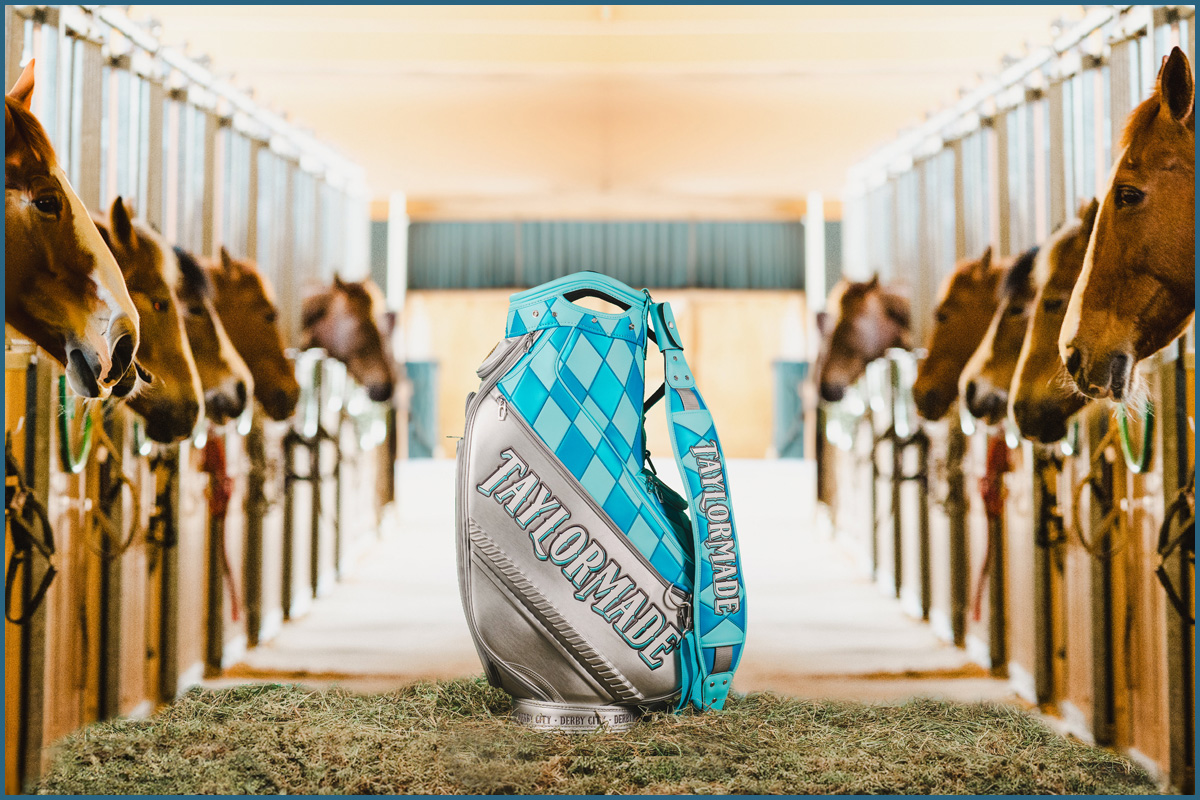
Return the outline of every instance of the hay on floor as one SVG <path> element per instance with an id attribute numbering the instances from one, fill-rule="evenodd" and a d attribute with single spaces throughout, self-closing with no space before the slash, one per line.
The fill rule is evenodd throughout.
<path id="1" fill-rule="evenodd" d="M 1151 778 L 1124 757 L 1057 736 L 1030 715 L 1008 706 L 915 700 L 897 706 L 799 700 L 761 693 L 731 700 L 723 713 L 652 715 L 625 734 L 564 735 L 533 732 L 508 721 L 509 697 L 478 679 L 420 683 L 385 695 L 359 695 L 340 690 L 316 691 L 292 685 L 247 686 L 217 691 L 194 690 L 151 719 L 101 722 L 66 738 L 55 750 L 53 764 L 39 786 L 40 792 L 60 794 L 327 793 L 762 793 L 920 793 L 925 794 L 1148 793 L 1156 790 Z"/>

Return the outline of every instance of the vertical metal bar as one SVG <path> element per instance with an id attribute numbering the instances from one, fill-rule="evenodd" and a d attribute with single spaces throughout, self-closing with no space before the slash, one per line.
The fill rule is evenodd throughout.
<path id="1" fill-rule="evenodd" d="M 954 261 L 960 260 L 967 257 L 968 247 L 966 221 L 966 169 L 964 157 L 964 139 L 957 139 L 951 146 L 953 155 L 954 173 L 954 186 L 953 193 L 955 206 L 963 212 L 956 215 L 954 228 L 955 232 L 955 246 Z"/>
<path id="2" fill-rule="evenodd" d="M 1052 231 L 1065 222 L 1068 213 L 1066 163 L 1064 149 L 1064 85 L 1061 81 L 1050 84 L 1047 90 L 1047 110 L 1049 118 L 1049 226 Z"/>
<path id="3" fill-rule="evenodd" d="M 968 510 L 963 463 L 967 450 L 967 438 L 960 425 L 955 422 L 958 418 L 958 400 L 948 412 L 947 453 L 946 467 L 947 497 L 945 505 L 949 526 L 950 586 L 950 601 L 951 625 L 955 646 L 964 647 L 966 642 L 967 618 L 970 585 L 967 518 Z"/>
<path id="4" fill-rule="evenodd" d="M 202 206 L 201 211 L 202 226 L 200 246 L 203 254 L 210 257 L 218 256 L 216 208 L 218 131 L 220 127 L 220 121 L 215 113 L 206 110 L 203 114 L 204 129 Z"/>
<path id="5" fill-rule="evenodd" d="M 247 175 L 245 204 L 246 216 L 246 256 L 256 261 L 260 259 L 258 251 L 259 177 L 259 160 L 263 145 L 261 141 L 251 140 L 249 144 L 248 171 Z"/>
<path id="6" fill-rule="evenodd" d="M 1016 112 L 1007 111 L 997 114 L 994 125 L 997 157 L 996 179 L 999 228 L 997 229 L 998 255 L 1007 255 L 1015 251 L 1012 239 L 1011 200 L 1013 187 L 1011 185 L 1009 167 L 1011 156 L 1009 122 Z"/>

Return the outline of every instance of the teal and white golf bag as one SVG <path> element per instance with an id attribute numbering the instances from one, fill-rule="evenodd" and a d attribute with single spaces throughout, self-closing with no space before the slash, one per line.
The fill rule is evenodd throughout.
<path id="1" fill-rule="evenodd" d="M 479 368 L 480 388 L 467 399 L 465 432 L 457 453 L 456 514 L 460 587 L 466 617 L 489 681 L 513 696 L 515 717 L 531 726 L 570 730 L 628 727 L 644 709 L 722 708 L 743 650 L 746 627 L 746 598 L 725 463 L 714 425 L 689 369 L 670 307 L 601 274 L 583 271 L 511 296 L 505 336 Z M 669 433 L 687 499 L 666 486 L 648 465 L 643 415 L 664 393 Z M 646 338 L 656 342 L 665 362 L 665 386 L 645 400 Z M 596 297 L 623 309 L 620 313 L 595 312 L 572 302 L 584 297 Z"/>

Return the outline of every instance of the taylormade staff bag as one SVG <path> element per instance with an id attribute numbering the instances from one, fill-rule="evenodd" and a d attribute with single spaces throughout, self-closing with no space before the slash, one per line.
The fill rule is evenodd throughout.
<path id="1" fill-rule="evenodd" d="M 642 710 L 675 707 L 722 708 L 742 653 L 746 626 L 746 601 L 725 465 L 715 428 L 687 364 L 670 307 L 601 274 L 584 271 L 511 296 L 505 337 L 479 367 L 480 389 L 467 398 L 465 435 L 458 444 L 456 496 L 457 550 L 461 595 L 467 620 L 490 683 L 513 695 L 515 717 L 534 727 L 581 730 L 630 726 Z M 687 500 L 657 479 L 645 448 L 644 414 L 664 394 L 668 429 Z M 665 363 L 666 385 L 645 402 L 646 338 L 656 341 Z M 582 297 L 598 297 L 624 311 L 600 314 L 573 303 Z"/>

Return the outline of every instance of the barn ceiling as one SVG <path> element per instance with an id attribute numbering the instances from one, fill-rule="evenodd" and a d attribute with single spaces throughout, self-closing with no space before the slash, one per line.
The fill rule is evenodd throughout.
<path id="1" fill-rule="evenodd" d="M 406 192 L 410 213 L 419 218 L 796 218 L 810 190 L 837 199 L 850 164 L 999 68 L 1002 56 L 1048 41 L 1053 20 L 1080 18 L 1081 6 L 133 6 L 131 17 L 161 22 L 164 42 L 189 45 L 189 54 L 210 56 L 212 70 L 226 75 L 365 166 L 374 197 Z"/>

